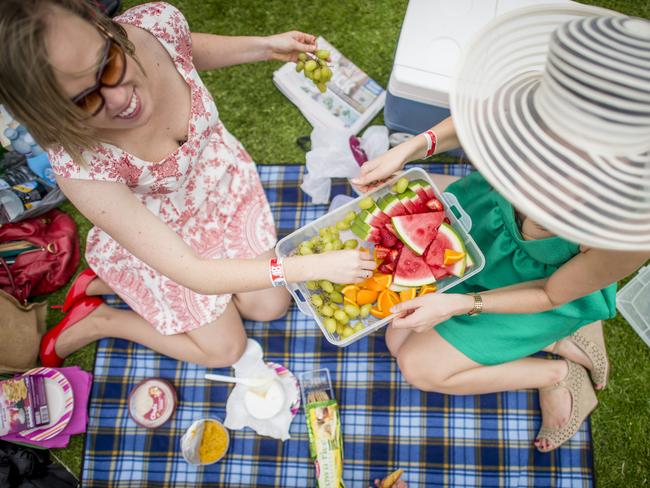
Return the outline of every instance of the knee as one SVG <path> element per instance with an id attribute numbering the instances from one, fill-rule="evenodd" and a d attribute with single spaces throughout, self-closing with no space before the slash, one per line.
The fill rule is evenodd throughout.
<path id="1" fill-rule="evenodd" d="M 203 354 L 198 363 L 203 366 L 210 368 L 220 368 L 232 366 L 234 364 L 241 358 L 245 351 L 247 342 L 245 334 L 241 339 L 237 339 L 226 344 L 222 344 L 218 347 L 213 349 L 204 349 Z"/>
<path id="2" fill-rule="evenodd" d="M 245 314 L 249 320 L 265 322 L 279 319 L 283 317 L 287 314 L 289 306 L 289 300 L 282 300 L 265 302 L 258 305 L 253 309 L 249 311 Z"/>
<path id="3" fill-rule="evenodd" d="M 416 356 L 418 355 L 401 353 L 397 355 L 397 362 L 403 377 L 412 386 L 420 390 L 431 392 L 446 393 L 445 378 L 443 371 L 425 367 L 426 362 Z"/>

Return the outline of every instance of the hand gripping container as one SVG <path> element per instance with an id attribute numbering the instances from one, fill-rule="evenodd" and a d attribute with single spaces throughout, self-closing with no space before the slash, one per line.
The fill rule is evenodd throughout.
<path id="1" fill-rule="evenodd" d="M 425 180 L 431 184 L 436 196 L 445 206 L 445 213 L 451 225 L 461 237 L 468 253 L 475 264 L 465 272 L 464 277 L 451 276 L 437 282 L 437 293 L 442 293 L 481 271 L 485 263 L 485 259 L 481 251 L 469 233 L 472 223 L 470 216 L 462 209 L 454 195 L 448 192 L 442 193 L 436 186 L 427 172 L 419 168 L 412 168 L 393 178 L 374 190 L 341 206 L 290 234 L 278 242 L 276 249 L 277 257 L 285 257 L 293 255 L 300 243 L 317 235 L 320 229 L 331 226 L 342 220 L 349 211 L 360 212 L 359 201 L 368 196 L 376 200 L 390 192 L 392 186 L 398 178 L 404 177 L 411 181 L 419 179 Z M 306 287 L 305 283 L 290 283 L 288 288 L 299 309 L 307 315 L 312 316 L 328 341 L 336 346 L 345 347 L 384 326 L 392 320 L 393 315 L 380 320 L 371 316 L 359 320 L 365 324 L 364 329 L 358 331 L 344 339 L 327 331 L 323 323 L 323 319 L 311 303 L 311 292 Z M 352 239 L 360 240 L 350 231 L 341 231 L 341 240 Z M 364 247 L 372 249 L 374 244 L 368 243 L 361 243 Z"/>

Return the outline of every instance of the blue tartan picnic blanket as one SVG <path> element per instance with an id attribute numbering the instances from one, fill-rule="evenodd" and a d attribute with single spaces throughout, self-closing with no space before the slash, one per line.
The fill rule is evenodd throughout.
<path id="1" fill-rule="evenodd" d="M 569 487 L 594 485 L 590 427 L 587 421 L 574 439 L 552 454 L 540 454 L 533 447 L 532 442 L 541 422 L 536 391 L 522 391 L 476 396 L 449 396 L 418 391 L 404 381 L 386 348 L 383 333 L 378 332 L 343 349 L 330 345 L 323 337 L 315 322 L 292 306 L 286 318 L 268 323 L 246 322 L 247 333 L 264 347 L 265 359 L 285 365 L 296 374 L 324 367 L 330 370 L 337 399 L 341 407 L 345 459 L 344 478 L 347 488 L 365 487 L 394 469 L 403 468 L 410 487 L 546 486 Z M 83 470 L 84 488 L 277 487 L 309 487 L 315 485 L 314 469 L 310 461 L 305 418 L 302 409 L 291 425 L 291 439 L 284 442 L 258 436 L 252 430 L 231 431 L 231 445 L 225 458 L 215 465 L 199 468 L 188 465 L 182 458 L 179 445 L 182 434 L 194 420 L 210 416 L 224 419 L 229 386 L 204 381 L 205 368 L 164 357 L 125 340 L 105 339 L 98 343 Z M 312 205 L 299 188 L 303 166 L 259 166 L 259 172 L 273 210 L 280 237 L 324 214 L 325 205 Z M 155 376 L 166 378 L 178 389 L 179 405 L 171 421 L 156 430 L 146 430 L 134 424 L 127 412 L 127 395 L 140 380 Z M 427 165 L 430 171 L 463 175 L 470 169 L 466 165 Z M 346 182 L 340 180 L 333 185 L 333 194 L 352 193 Z M 214 371 L 230 375 L 229 369 Z"/>

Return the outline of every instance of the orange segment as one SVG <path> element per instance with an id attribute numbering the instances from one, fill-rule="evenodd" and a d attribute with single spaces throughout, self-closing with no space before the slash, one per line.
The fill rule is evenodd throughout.
<path id="1" fill-rule="evenodd" d="M 375 308 L 373 308 L 370 310 L 370 314 L 379 319 L 382 319 L 388 317 L 390 314 L 390 312 L 382 312 L 382 311 Z"/>
<path id="2" fill-rule="evenodd" d="M 445 249 L 444 253 L 443 264 L 446 266 L 452 265 L 458 262 L 465 257 L 465 253 L 461 251 L 457 251 L 450 249 Z"/>
<path id="3" fill-rule="evenodd" d="M 421 288 L 419 293 L 418 296 L 421 296 L 426 295 L 426 294 L 435 292 L 437 289 L 438 288 L 434 285 L 426 285 Z"/>
<path id="4" fill-rule="evenodd" d="M 410 288 L 410 289 L 403 291 L 399 292 L 400 301 L 403 302 L 411 300 L 415 298 L 417 293 L 417 289 L 415 288 Z"/>
<path id="5" fill-rule="evenodd" d="M 377 299 L 379 292 L 372 290 L 364 289 L 360 289 L 357 294 L 356 304 L 360 306 L 374 303 Z"/>
<path id="6" fill-rule="evenodd" d="M 378 301 L 378 307 L 380 311 L 390 314 L 390 309 L 395 305 L 400 302 L 400 296 L 395 292 L 391 290 L 384 290 L 379 294 Z"/>
<path id="7" fill-rule="evenodd" d="M 341 291 L 341 292 L 344 296 L 346 298 L 350 300 L 355 303 L 356 303 L 356 299 L 358 291 L 359 291 L 359 287 L 355 285 L 346 285 Z"/>
<path id="8" fill-rule="evenodd" d="M 358 305 L 356 301 L 355 301 L 348 299 L 350 298 L 344 297 L 343 301 L 344 305 L 352 305 L 356 306 Z"/>
<path id="9" fill-rule="evenodd" d="M 371 277 L 365 280 L 361 285 L 362 289 L 363 288 L 380 292 L 388 288 L 392 282 L 392 275 L 386 274 L 376 273 Z"/>

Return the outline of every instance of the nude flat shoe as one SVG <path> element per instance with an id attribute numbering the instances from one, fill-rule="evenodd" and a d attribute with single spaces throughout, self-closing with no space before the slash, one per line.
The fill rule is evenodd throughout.
<path id="1" fill-rule="evenodd" d="M 598 403 L 595 392 L 585 368 L 578 364 L 565 359 L 568 366 L 568 372 L 565 378 L 559 382 L 551 386 L 539 389 L 542 391 L 560 388 L 567 388 L 571 396 L 572 404 L 570 417 L 566 424 L 558 428 L 551 428 L 542 426 L 536 437 L 536 442 L 543 439 L 549 440 L 550 448 L 535 447 L 541 452 L 549 452 L 556 449 L 573 437 L 579 429 L 583 422 L 596 407 Z"/>

